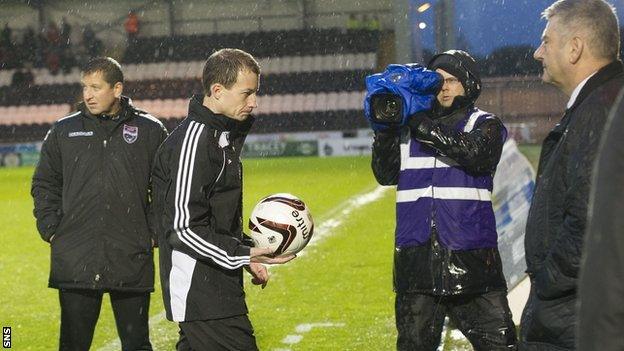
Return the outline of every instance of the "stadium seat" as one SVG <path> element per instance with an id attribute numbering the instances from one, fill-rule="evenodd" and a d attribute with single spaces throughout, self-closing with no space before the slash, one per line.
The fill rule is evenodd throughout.
<path id="1" fill-rule="evenodd" d="M 325 65 L 325 56 L 319 55 L 314 55 L 313 58 L 312 67 L 312 71 L 314 72 L 318 72 L 326 69 L 330 69 Z"/>
<path id="2" fill-rule="evenodd" d="M 304 99 L 301 110 L 304 112 L 311 112 L 315 110 L 316 104 L 317 99 L 318 95 L 313 93 L 308 93 L 310 94 L 304 94 Z"/>
<path id="3" fill-rule="evenodd" d="M 12 77 L 15 71 L 16 70 L 13 69 L 9 70 L 0 70 L 0 86 L 6 86 L 10 85 L 11 81 L 12 81 Z"/>
<path id="4" fill-rule="evenodd" d="M 273 95 L 271 99 L 271 105 L 270 109 L 272 114 L 278 114 L 282 112 L 283 110 L 283 95 Z"/>
<path id="5" fill-rule="evenodd" d="M 282 109 L 283 107 L 282 113 L 286 113 L 294 110 L 295 96 L 295 94 L 285 94 L 282 103 Z"/>
<path id="6" fill-rule="evenodd" d="M 279 114 L 285 111 L 285 105 L 284 101 L 286 97 L 285 95 L 274 95 L 272 99 L 272 109 L 273 113 L 278 114 Z"/>
<path id="7" fill-rule="evenodd" d="M 305 98 L 305 94 L 295 94 L 293 97 L 291 110 L 297 112 L 303 112 L 303 106 Z"/>
<path id="8" fill-rule="evenodd" d="M 3 125 L 8 125 L 12 124 L 11 121 L 16 112 L 17 108 L 16 106 L 10 106 L 6 107 L 0 107 L 0 124 Z"/>
<path id="9" fill-rule="evenodd" d="M 301 56 L 294 56 L 291 58 L 290 69 L 289 73 L 292 72 L 305 72 L 303 69 L 303 57 Z"/>
<path id="10" fill-rule="evenodd" d="M 258 115 L 259 114 L 268 114 L 272 113 L 271 108 L 272 108 L 271 101 L 273 96 L 269 95 L 264 95 L 262 96 L 258 96 L 257 101 L 258 107 L 254 110 L 254 114 Z"/>
<path id="11" fill-rule="evenodd" d="M 311 72 L 315 71 L 313 69 L 314 57 L 309 55 L 307 56 L 301 57 L 301 66 L 299 70 L 297 71 L 302 72 Z"/>
<path id="12" fill-rule="evenodd" d="M 189 71 L 189 75 L 185 78 L 196 79 L 198 78 L 201 79 L 205 62 L 206 61 L 194 61 L 193 63 L 192 61 Z"/>
<path id="13" fill-rule="evenodd" d="M 279 68 L 279 62 L 278 58 L 267 58 L 262 61 L 264 62 L 261 66 L 262 72 L 265 74 L 276 74 Z"/>
<path id="14" fill-rule="evenodd" d="M 316 93 L 316 98 L 315 102 L 314 111 L 325 111 L 328 109 L 327 106 L 328 94 L 325 92 L 321 92 L 317 94 Z"/>
<path id="15" fill-rule="evenodd" d="M 327 94 L 327 98 L 326 109 L 328 111 L 338 110 L 339 108 L 338 93 L 332 92 Z"/>
<path id="16" fill-rule="evenodd" d="M 364 69 L 371 70 L 375 70 L 377 65 L 377 54 L 373 52 L 369 53 L 365 53 L 366 57 L 365 63 L 366 62 Z"/>

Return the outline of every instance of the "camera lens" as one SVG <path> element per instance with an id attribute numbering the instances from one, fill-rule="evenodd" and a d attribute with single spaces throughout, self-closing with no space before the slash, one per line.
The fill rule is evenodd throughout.
<path id="1" fill-rule="evenodd" d="M 399 111 L 397 102 L 393 100 L 386 100 L 385 103 L 384 114 L 386 114 L 389 116 L 395 116 Z"/>
<path id="2" fill-rule="evenodd" d="M 400 123 L 402 120 L 402 101 L 399 96 L 391 94 L 379 94 L 372 96 L 371 105 L 374 118 L 377 122 L 386 123 Z"/>

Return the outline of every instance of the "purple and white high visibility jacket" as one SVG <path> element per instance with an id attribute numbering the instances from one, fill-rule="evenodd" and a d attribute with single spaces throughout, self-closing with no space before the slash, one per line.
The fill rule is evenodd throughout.
<path id="1" fill-rule="evenodd" d="M 442 156 L 431 147 L 411 136 L 406 142 L 400 145 L 401 158 L 397 189 L 397 210 L 396 247 L 417 246 L 427 244 L 431 233 L 432 221 L 434 222 L 439 236 L 438 240 L 444 246 L 452 250 L 466 250 L 482 248 L 497 248 L 496 224 L 491 199 L 493 180 L 493 174 L 471 174 L 450 158 Z M 488 113 L 473 107 L 467 115 L 454 126 L 457 131 L 469 132 L 477 125 L 490 118 L 497 118 Z"/>

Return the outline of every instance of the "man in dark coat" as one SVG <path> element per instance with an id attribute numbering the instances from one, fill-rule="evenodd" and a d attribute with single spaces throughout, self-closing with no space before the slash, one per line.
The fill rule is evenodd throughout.
<path id="1" fill-rule="evenodd" d="M 620 135 L 624 129 L 624 90 L 622 90 L 616 104 L 609 117 L 602 142 L 592 185 L 592 193 L 589 212 L 584 254 L 579 281 L 579 298 L 580 302 L 578 336 L 578 350 L 618 351 L 624 350 L 624 302 L 624 215 L 624 138 Z"/>
<path id="2" fill-rule="evenodd" d="M 526 350 L 575 350 L 577 282 L 586 226 L 590 184 L 594 162 L 607 116 L 624 81 L 623 64 L 618 60 L 619 44 L 618 24 L 613 7 L 602 0 L 560 0 L 545 10 L 543 16 L 548 22 L 542 37 L 542 43 L 533 56 L 544 65 L 543 81 L 554 85 L 570 97 L 564 116 L 544 140 L 540 158 L 535 191 L 527 221 L 525 244 L 527 269 L 532 285 L 528 301 L 523 313 L 521 324 L 521 349 Z"/>
<path id="3" fill-rule="evenodd" d="M 82 71 L 83 100 L 78 111 L 56 121 L 44 139 L 39 162 L 32 179 L 32 192 L 37 227 L 43 240 L 51 244 L 51 269 L 48 286 L 59 289 L 61 316 L 60 350 L 89 350 L 100 310 L 103 293 L 109 293 L 123 350 L 151 350 L 148 329 L 148 314 L 150 294 L 154 289 L 153 247 L 156 243 L 156 237 L 148 222 L 150 175 L 153 158 L 160 143 L 165 139 L 167 132 L 161 122 L 148 114 L 133 107 L 129 99 L 121 95 L 123 88 L 123 74 L 118 63 L 110 58 L 97 58 L 90 61 Z"/>

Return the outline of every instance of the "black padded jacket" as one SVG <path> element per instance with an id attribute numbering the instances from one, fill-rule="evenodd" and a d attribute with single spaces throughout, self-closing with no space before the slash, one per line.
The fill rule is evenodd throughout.
<path id="1" fill-rule="evenodd" d="M 576 302 L 577 283 L 586 227 L 591 179 L 601 137 L 609 111 L 614 104 L 618 93 L 624 84 L 624 73 L 621 61 L 615 61 L 599 70 L 584 85 L 572 106 L 566 112 L 560 123 L 556 125 L 543 142 L 538 169 L 535 190 L 527 221 L 525 240 L 525 253 L 527 268 L 532 284 L 528 302 L 523 313 L 521 337 L 524 346 L 528 349 L 575 349 Z"/>
<path id="2" fill-rule="evenodd" d="M 40 159 L 33 176 L 31 193 L 34 199 L 34 213 L 42 240 L 51 241 L 51 269 L 48 286 L 55 288 L 70 288 L 129 291 L 153 291 L 154 271 L 152 240 L 156 239 L 148 219 L 150 207 L 150 171 L 157 148 L 167 135 L 167 131 L 159 120 L 143 111 L 134 108 L 128 98 L 122 97 L 119 117 L 104 124 L 80 105 L 80 110 L 55 122 L 43 142 Z"/>

